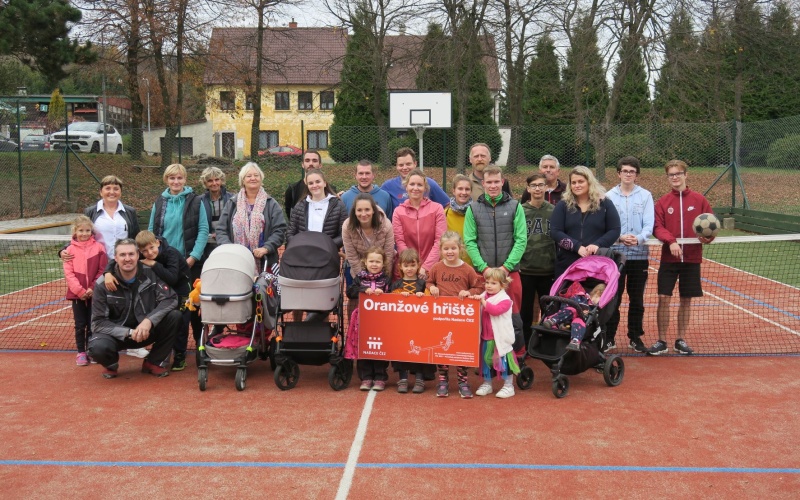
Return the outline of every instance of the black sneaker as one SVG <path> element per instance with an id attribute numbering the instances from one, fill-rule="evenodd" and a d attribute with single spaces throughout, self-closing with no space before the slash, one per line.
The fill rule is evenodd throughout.
<path id="1" fill-rule="evenodd" d="M 185 352 L 181 353 L 175 353 L 173 363 L 170 371 L 183 371 L 186 367 L 186 353 Z"/>
<path id="2" fill-rule="evenodd" d="M 603 352 L 606 353 L 617 348 L 616 344 L 614 340 L 613 340 L 606 342 L 605 346 L 604 344 Z"/>
<path id="3" fill-rule="evenodd" d="M 629 347 L 635 351 L 641 353 L 648 353 L 649 349 L 645 346 L 640 337 L 635 338 L 630 340 Z"/>
<path id="4" fill-rule="evenodd" d="M 666 342 L 662 340 L 659 340 L 651 347 L 647 354 L 652 355 L 659 355 L 664 354 L 668 352 L 668 346 Z"/>
<path id="5" fill-rule="evenodd" d="M 678 353 L 684 355 L 692 355 L 694 351 L 688 345 L 685 340 L 681 339 L 677 339 L 674 346 L 673 350 Z"/>

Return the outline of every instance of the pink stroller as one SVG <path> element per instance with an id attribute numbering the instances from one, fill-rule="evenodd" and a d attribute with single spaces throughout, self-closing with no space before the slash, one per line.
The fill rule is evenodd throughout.
<path id="1" fill-rule="evenodd" d="M 543 317 L 554 314 L 565 302 L 579 311 L 586 325 L 586 332 L 578 352 L 566 349 L 570 339 L 569 331 L 553 329 L 541 324 L 534 326 L 527 353 L 529 357 L 541 360 L 552 371 L 552 392 L 558 399 L 567 396 L 569 385 L 568 375 L 576 375 L 594 367 L 603 373 L 605 382 L 612 387 L 621 384 L 624 374 L 624 362 L 619 355 L 606 356 L 602 351 L 604 341 L 603 327 L 608 320 L 615 306 L 619 275 L 625 261 L 624 255 L 602 248 L 602 254 L 583 257 L 571 265 L 554 283 L 548 296 L 541 297 L 540 302 Z M 580 282 L 588 291 L 601 282 L 607 285 L 599 299 L 599 303 L 586 308 L 574 300 L 560 296 L 573 282 Z M 529 389 L 533 382 L 533 369 L 523 365 L 517 382 L 520 389 Z"/>

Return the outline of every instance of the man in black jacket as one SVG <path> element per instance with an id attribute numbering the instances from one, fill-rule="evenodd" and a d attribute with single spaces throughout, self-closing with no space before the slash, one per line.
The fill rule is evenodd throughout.
<path id="1" fill-rule="evenodd" d="M 157 277 L 153 271 L 138 262 L 139 253 L 135 240 L 128 238 L 117 241 L 115 248 L 115 265 L 113 273 L 119 284 L 114 292 L 109 291 L 101 278 L 95 285 L 92 308 L 92 337 L 89 341 L 88 354 L 104 367 L 103 378 L 115 378 L 118 374 L 119 350 L 139 348 L 152 344 L 150 354 L 143 360 L 142 371 L 160 377 L 169 375 L 168 363 L 173 344 L 181 323 L 181 313 L 177 310 L 178 302 L 176 293 Z"/>

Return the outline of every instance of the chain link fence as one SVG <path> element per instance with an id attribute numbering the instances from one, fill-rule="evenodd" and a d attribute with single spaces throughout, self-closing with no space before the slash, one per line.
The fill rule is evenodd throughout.
<path id="1" fill-rule="evenodd" d="M 677 158 L 689 163 L 689 187 L 705 193 L 714 207 L 735 207 L 800 216 L 800 199 L 794 187 L 800 175 L 800 116 L 764 122 L 688 124 L 682 123 L 614 125 L 608 129 L 596 124 L 517 127 L 468 126 L 460 141 L 456 129 L 424 131 L 424 164 L 426 173 L 448 188 L 453 174 L 468 169 L 468 145 L 481 141 L 491 145 L 492 161 L 503 167 L 515 194 L 520 196 L 527 176 L 536 170 L 540 156 L 550 153 L 561 160 L 561 179 L 566 181 L 566 170 L 576 165 L 590 165 L 607 188 L 617 183 L 616 160 L 629 154 L 638 157 L 644 170 L 638 181 L 658 197 L 669 189 L 662 170 L 666 161 Z M 109 154 L 101 153 L 106 144 L 75 150 L 51 150 L 54 131 L 26 120 L 18 102 L 0 99 L 0 180 L 5 189 L 0 201 L 0 220 L 75 211 L 97 200 L 98 179 L 112 173 L 124 179 L 124 201 L 140 209 L 148 209 L 156 195 L 164 189 L 161 166 L 181 161 L 190 171 L 189 185 L 200 191 L 199 171 L 213 164 L 227 173 L 229 190 L 238 189 L 236 174 L 249 152 L 242 149 L 244 133 L 213 132 L 212 123 L 186 124 L 171 130 L 125 129 L 120 151 L 112 143 Z M 375 127 L 332 127 L 326 132 L 307 130 L 300 121 L 296 130 L 281 132 L 281 137 L 298 137 L 296 149 L 309 148 L 310 141 L 322 151 L 329 182 L 341 190 L 353 185 L 354 164 L 363 158 L 376 162 L 376 183 L 394 176 L 394 152 L 401 147 L 410 147 L 419 153 L 415 132 Z M 266 134 L 264 154 L 256 160 L 266 172 L 265 188 L 282 202 L 285 186 L 302 178 L 299 150 L 284 157 L 265 151 L 274 141 Z M 40 136 L 45 143 L 38 147 L 29 145 L 31 136 Z"/>

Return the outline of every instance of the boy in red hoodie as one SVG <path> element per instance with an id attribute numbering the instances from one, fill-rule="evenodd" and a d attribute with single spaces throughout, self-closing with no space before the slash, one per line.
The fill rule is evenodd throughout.
<path id="1" fill-rule="evenodd" d="M 664 167 L 672 190 L 659 199 L 655 206 L 654 235 L 663 242 L 660 267 L 657 280 L 658 298 L 657 322 L 659 339 L 647 354 L 658 355 L 668 352 L 666 333 L 669 328 L 669 308 L 676 281 L 679 281 L 678 337 L 675 342 L 674 351 L 684 355 L 690 355 L 694 352 L 688 345 L 685 339 L 690 317 L 691 298 L 702 297 L 700 266 L 702 259 L 702 246 L 694 244 L 685 245 L 677 242 L 677 238 L 697 238 L 693 228 L 693 221 L 699 214 L 712 212 L 709 201 L 701 194 L 687 188 L 687 164 L 680 160 L 671 160 Z M 700 242 L 704 244 L 710 243 L 714 239 L 699 237 Z"/>

